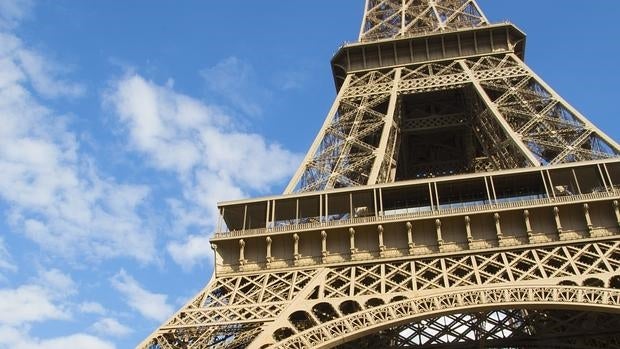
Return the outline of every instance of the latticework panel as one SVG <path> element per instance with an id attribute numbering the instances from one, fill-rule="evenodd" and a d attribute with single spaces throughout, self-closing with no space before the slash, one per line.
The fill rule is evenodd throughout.
<path id="1" fill-rule="evenodd" d="M 365 13 L 359 39 L 365 41 L 416 35 L 446 30 L 477 27 L 488 24 L 488 21 L 474 0 L 367 0 Z"/>
<path id="2" fill-rule="evenodd" d="M 431 258 L 405 262 L 376 263 L 365 265 L 335 268 L 327 273 L 317 299 L 328 299 L 354 297 L 364 300 L 363 296 L 375 296 L 388 295 L 392 297 L 402 293 L 487 285 L 537 281 L 555 279 L 559 282 L 564 279 L 568 280 L 601 273 L 612 273 L 620 269 L 620 242 L 611 241 L 569 246 L 561 246 L 469 255 L 454 257 Z"/>
<path id="3" fill-rule="evenodd" d="M 542 164 L 552 164 L 609 158 L 620 154 L 615 143 L 592 125 L 569 105 L 532 72 L 514 54 L 501 57 L 487 57 L 467 63 L 491 100 L 497 107 L 503 118 L 520 137 L 530 150 Z"/>
<path id="4" fill-rule="evenodd" d="M 423 320 L 393 327 L 345 344 L 337 347 L 341 349 L 388 348 L 434 348 L 439 346 L 443 348 L 512 348 L 550 348 L 554 347 L 571 348 L 620 348 L 620 334 L 617 329 L 620 328 L 620 316 L 600 312 L 552 311 L 507 309 L 502 310 L 472 313 L 452 314 Z"/>
<path id="5" fill-rule="evenodd" d="M 544 247 L 538 247 L 453 256 L 448 255 L 399 261 L 378 262 L 346 266 L 284 272 L 267 272 L 227 277 L 215 277 L 206 289 L 150 337 L 140 348 L 145 348 L 156 341 L 161 348 L 242 348 L 260 343 L 281 343 L 283 347 L 310 347 L 331 341 L 338 336 L 348 336 L 371 327 L 382 327 L 382 322 L 389 324 L 408 317 L 428 316 L 450 310 L 500 306 L 500 310 L 510 306 L 571 303 L 598 306 L 620 306 L 620 283 L 620 241 L 603 240 L 596 242 L 586 242 Z"/>
<path id="6" fill-rule="evenodd" d="M 329 118 L 329 122 L 322 131 L 319 144 L 311 158 L 302 165 L 304 169 L 297 187 L 297 191 L 312 191 L 328 188 L 366 185 L 378 153 L 377 150 L 381 142 L 383 129 L 387 122 L 391 121 L 392 115 L 388 115 L 388 107 L 391 100 L 395 70 L 385 73 L 375 71 L 368 73 L 351 76 L 349 84 L 345 87 L 341 97 L 337 100 L 334 112 Z"/>
<path id="7" fill-rule="evenodd" d="M 178 328 L 160 332 L 154 335 L 139 348 L 158 349 L 200 348 L 219 349 L 239 349 L 247 347 L 261 331 L 260 327 L 261 323 L 253 324 L 221 325 L 197 326 L 186 328 Z"/>
<path id="8" fill-rule="evenodd" d="M 340 92 L 333 109 L 307 157 L 287 188 L 287 192 L 308 191 L 391 182 L 397 180 L 401 155 L 428 147 L 432 149 L 422 157 L 426 162 L 406 164 L 409 179 L 440 175 L 477 172 L 603 159 L 620 156 L 620 146 L 596 127 L 566 102 L 537 76 L 514 54 L 501 55 L 421 64 L 392 69 L 386 72 L 374 71 L 350 74 Z M 421 99 L 433 93 L 447 96 L 460 95 L 464 101 L 457 110 L 439 113 L 433 109 L 424 117 L 406 118 L 401 107 L 413 96 L 420 108 L 431 108 Z M 458 134 L 469 131 L 474 138 L 468 154 L 457 154 L 442 160 L 441 151 L 445 151 Z M 408 145 L 403 143 L 408 134 L 414 133 L 418 141 Z M 463 145 L 457 142 L 454 151 L 462 151 Z M 446 98 L 443 102 L 444 110 L 451 102 Z M 432 135 L 424 139 L 424 133 Z"/>
<path id="9" fill-rule="evenodd" d="M 349 311 L 343 311 L 343 316 L 325 321 L 309 328 L 300 328 L 299 332 L 275 343 L 268 348 L 329 348 L 341 343 L 376 333 L 387 327 L 413 323 L 428 319 L 439 318 L 444 319 L 451 314 L 478 312 L 487 309 L 497 310 L 505 314 L 505 309 L 524 309 L 535 308 L 552 309 L 567 308 L 588 313 L 594 311 L 616 314 L 620 303 L 620 291 L 616 289 L 585 287 L 563 286 L 540 287 L 534 286 L 509 286 L 507 287 L 488 287 L 476 289 L 466 289 L 458 288 L 450 291 L 392 301 L 387 304 L 372 304 L 364 308 L 353 308 Z M 464 340 L 462 336 L 451 336 L 451 332 L 441 340 L 445 342 L 456 339 Z M 435 336 L 427 336 L 426 340 L 437 340 Z M 517 325 L 516 329 L 523 333 L 523 327 Z M 446 331 L 455 328 L 443 326 Z M 460 331 L 468 331 L 460 325 Z M 617 339 L 611 339 L 611 343 L 617 343 Z M 551 329 L 553 325 L 541 327 Z M 570 327 L 560 331 L 570 331 Z M 494 335 L 494 340 L 501 336 Z M 508 336 L 505 332 L 503 338 Z"/>
<path id="10" fill-rule="evenodd" d="M 278 315 L 317 274 L 317 270 L 301 270 L 299 271 L 278 272 L 213 278 L 209 285 L 170 319 L 149 339 L 143 343 L 144 347 L 154 341 L 162 348 L 177 348 L 185 346 L 195 348 L 244 348 L 261 330 L 263 322 L 275 319 Z"/>
<path id="11" fill-rule="evenodd" d="M 210 284 L 138 348 L 328 348 L 348 343 L 341 348 L 427 348 L 506 347 L 619 348 L 619 317 L 610 315 L 620 310 L 620 242 L 614 234 L 620 217 L 617 200 L 609 222 L 593 224 L 588 204 L 578 207 L 551 206 L 566 201 L 567 186 L 552 184 L 553 167 L 533 194 L 548 196 L 518 203 L 500 200 L 521 200 L 528 191 L 519 187 L 514 197 L 510 185 L 496 193 L 494 174 L 485 174 L 483 180 L 467 182 L 483 186 L 467 194 L 472 201 L 456 209 L 443 207 L 466 202 L 440 179 L 428 185 L 428 204 L 428 211 L 415 211 L 416 218 L 442 213 L 434 222 L 434 236 L 420 245 L 413 238 L 412 227 L 419 222 L 408 222 L 407 237 L 391 235 L 400 244 L 385 248 L 383 225 L 376 226 L 378 244 L 367 243 L 375 237 L 368 229 L 371 222 L 390 223 L 386 219 L 406 219 L 396 211 L 408 209 L 413 190 L 396 196 L 396 187 L 385 191 L 390 207 L 383 208 L 383 185 L 340 201 L 331 191 L 317 194 L 316 205 L 309 200 L 282 202 L 278 212 L 289 211 L 277 219 L 275 199 L 265 203 L 267 221 L 250 233 L 246 226 L 247 205 L 238 211 L 243 223 L 218 240 L 223 242 L 221 272 Z M 347 53 L 356 56 L 337 66 L 338 96 L 304 160 L 286 189 L 286 193 L 315 191 L 476 172 L 484 172 L 619 157 L 620 146 L 578 113 L 520 60 L 523 35 L 510 28 L 491 27 L 475 0 L 367 0 L 359 44 L 347 45 Z M 523 208 L 545 205 L 555 216 L 534 234 L 527 209 L 523 213 L 526 229 L 521 236 L 503 235 L 499 217 L 512 217 L 502 204 Z M 449 237 L 451 215 L 494 209 L 489 236 L 473 239 L 469 215 L 459 221 L 466 226 L 461 239 L 443 240 L 441 228 Z M 618 193 L 606 166 L 597 165 L 602 178 L 581 194 L 598 201 L 601 191 Z M 571 221 L 565 215 L 583 211 L 579 227 L 564 232 L 561 222 Z M 272 240 L 285 241 L 291 233 L 290 253 L 285 257 L 287 242 L 271 249 Z M 507 231 L 518 222 L 514 216 L 506 221 Z M 245 237 L 262 243 L 246 246 Z M 455 192 L 470 189 L 455 185 Z M 426 200 L 414 208 L 426 208 Z"/>

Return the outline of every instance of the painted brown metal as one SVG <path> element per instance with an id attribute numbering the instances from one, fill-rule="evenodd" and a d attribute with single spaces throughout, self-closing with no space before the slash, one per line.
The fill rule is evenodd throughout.
<path id="1" fill-rule="evenodd" d="M 474 0 L 367 0 L 358 43 L 343 45 L 331 61 L 338 94 L 317 137 L 283 195 L 220 203 L 221 221 L 211 241 L 215 256 L 215 273 L 206 287 L 137 348 L 287 348 L 521 347 L 620 348 L 617 327 L 620 321 L 620 147 L 551 89 L 523 61 L 525 34 L 510 23 L 490 24 Z"/>

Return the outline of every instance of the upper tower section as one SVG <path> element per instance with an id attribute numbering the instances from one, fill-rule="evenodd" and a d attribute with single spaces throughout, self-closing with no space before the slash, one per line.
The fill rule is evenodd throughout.
<path id="1" fill-rule="evenodd" d="M 563 99 L 524 63 L 525 33 L 509 22 L 490 24 L 475 0 L 366 0 L 359 42 L 343 45 L 332 58 L 331 63 L 338 93 L 324 123 L 303 161 L 287 187 L 285 193 L 317 191 L 422 179 L 426 178 L 545 166 L 566 163 L 607 159 L 620 156 L 620 146 Z"/>
<path id="2" fill-rule="evenodd" d="M 488 25 L 488 20 L 474 0 L 366 0 L 365 11 L 359 36 L 359 42 L 366 42 L 384 39 L 389 39 L 427 34 L 435 32 L 448 31 L 466 28 L 473 28 Z"/>

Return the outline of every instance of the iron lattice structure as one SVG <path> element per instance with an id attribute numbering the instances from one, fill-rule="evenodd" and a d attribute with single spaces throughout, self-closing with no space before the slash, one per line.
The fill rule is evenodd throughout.
<path id="1" fill-rule="evenodd" d="M 342 46 L 331 61 L 338 94 L 317 137 L 282 196 L 220 203 L 221 220 L 211 243 L 217 260 L 214 274 L 207 287 L 137 347 L 142 348 L 620 348 L 620 146 L 565 101 L 524 63 L 525 35 L 511 23 L 491 24 L 474 0 L 367 0 L 358 42 Z"/>

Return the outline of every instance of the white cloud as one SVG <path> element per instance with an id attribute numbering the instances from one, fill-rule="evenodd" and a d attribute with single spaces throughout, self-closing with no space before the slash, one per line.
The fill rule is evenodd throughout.
<path id="1" fill-rule="evenodd" d="M 88 155 L 80 153 L 80 146 L 74 133 L 69 130 L 67 118 L 56 114 L 41 104 L 30 87 L 47 97 L 74 96 L 79 94 L 77 85 L 59 80 L 50 69 L 44 68 L 46 59 L 40 54 L 26 48 L 18 38 L 10 34 L 0 34 L 0 113 L 2 120 L 0 136 L 0 199 L 8 203 L 7 220 L 15 231 L 20 231 L 51 254 L 68 258 L 82 257 L 91 260 L 123 256 L 129 256 L 146 263 L 155 261 L 155 236 L 147 227 L 139 212 L 150 191 L 144 186 L 119 184 L 114 179 L 102 176 Z"/>
<path id="2" fill-rule="evenodd" d="M 67 321 L 72 319 L 72 315 L 68 308 L 69 297 L 77 293 L 77 288 L 71 277 L 56 269 L 40 271 L 38 277 L 32 280 L 30 284 L 25 284 L 16 288 L 8 288 L 0 289 L 0 348 L 15 349 L 44 349 L 77 348 L 100 349 L 113 349 L 114 345 L 97 337 L 81 333 L 42 339 L 36 338 L 29 333 L 33 324 L 57 320 Z M 102 321 L 98 328 L 103 328 L 108 324 L 109 335 L 121 335 L 130 329 L 123 329 L 121 325 L 112 321 Z M 90 305 L 91 310 L 97 308 Z"/>
<path id="3" fill-rule="evenodd" d="M 43 322 L 48 320 L 69 319 L 69 314 L 66 309 L 55 304 L 52 296 L 49 291 L 42 287 L 37 285 L 24 285 L 14 289 L 0 289 L 0 324 L 14 326 L 34 322 Z"/>
<path id="4" fill-rule="evenodd" d="M 102 336 L 122 337 L 127 335 L 133 332 L 132 329 L 120 323 L 114 318 L 103 318 L 92 324 L 91 328 L 94 332 Z"/>
<path id="5" fill-rule="evenodd" d="M 91 335 L 81 333 L 46 339 L 30 338 L 29 333 L 21 329 L 5 326 L 0 326 L 0 348 L 13 349 L 66 349 L 70 348 L 91 349 L 115 349 L 114 344 Z"/>
<path id="6" fill-rule="evenodd" d="M 87 314 L 91 314 L 102 315 L 106 313 L 106 309 L 99 303 L 95 302 L 84 302 L 78 305 L 78 310 L 82 313 Z"/>
<path id="7" fill-rule="evenodd" d="M 173 312 L 173 307 L 167 303 L 167 296 L 163 294 L 154 293 L 145 289 L 130 275 L 126 271 L 122 270 L 111 279 L 112 286 L 120 292 L 124 296 L 125 300 L 130 307 L 137 311 L 146 318 L 161 322 L 168 318 Z"/>
<path id="8" fill-rule="evenodd" d="M 291 71 L 283 71 L 276 74 L 273 79 L 276 86 L 281 90 L 286 91 L 300 89 L 308 79 L 307 74 L 301 71 Z"/>
<path id="9" fill-rule="evenodd" d="M 71 277 L 57 269 L 52 269 L 50 270 L 44 270 L 39 272 L 39 276 L 36 282 L 41 286 L 48 290 L 51 294 L 66 297 L 77 293 L 77 287 Z"/>
<path id="10" fill-rule="evenodd" d="M 32 0 L 2 0 L 0 3 L 0 29 L 12 29 L 18 25 L 24 18 L 28 16 L 31 10 L 32 6 Z"/>
<path id="11" fill-rule="evenodd" d="M 70 296 L 76 293 L 75 285 L 72 279 L 58 270 L 53 269 L 48 271 L 40 271 L 39 276 L 30 283 L 14 288 L 8 288 L 0 289 L 0 348 L 15 349 L 57 349 L 64 348 L 113 349 L 114 345 L 97 337 L 80 333 L 44 339 L 35 338 L 29 332 L 33 324 L 42 323 L 53 320 L 72 320 L 72 315 L 65 304 Z M 116 326 L 113 322 L 109 322 L 110 332 L 120 333 L 123 328 Z"/>
<path id="12" fill-rule="evenodd" d="M 29 283 L 20 286 L 16 288 L 8 288 L 0 289 L 0 325 L 18 326 L 35 322 L 44 322 L 50 320 L 67 320 L 71 318 L 71 314 L 66 305 L 66 300 L 71 296 L 77 294 L 77 288 L 71 277 L 63 273 L 57 269 L 39 271 L 38 276 Z"/>
<path id="13" fill-rule="evenodd" d="M 245 197 L 247 192 L 265 192 L 274 184 L 288 177 L 298 165 L 300 156 L 292 153 L 276 143 L 269 143 L 261 135 L 243 132 L 236 127 L 232 118 L 222 113 L 221 108 L 215 107 L 174 91 L 171 84 L 158 85 L 134 73 L 115 81 L 104 97 L 105 102 L 115 113 L 128 132 L 131 144 L 135 150 L 145 155 L 155 168 L 176 172 L 183 187 L 183 200 L 169 200 L 172 212 L 184 227 L 196 226 L 200 232 L 212 229 L 217 215 L 216 202 Z M 186 269 L 212 256 L 207 241 L 207 236 L 203 234 L 189 234 L 185 240 L 169 243 L 168 250 L 174 260 Z M 227 85 L 230 78 L 225 72 L 240 71 L 242 76 L 247 73 L 246 68 L 232 67 L 240 62 L 227 60 L 204 75 L 213 79 L 213 84 L 225 89 L 232 89 L 236 87 Z M 199 206 L 192 209 L 188 206 Z"/>
<path id="14" fill-rule="evenodd" d="M 85 89 L 82 85 L 61 79 L 57 75 L 63 70 L 60 66 L 49 59 L 33 51 L 25 49 L 21 49 L 17 54 L 21 67 L 30 80 L 30 82 L 35 90 L 42 95 L 49 98 L 54 98 L 63 96 L 70 97 L 78 97 L 84 94 Z"/>
<path id="15" fill-rule="evenodd" d="M 5 245 L 4 239 L 0 236 L 0 272 L 5 271 L 14 272 L 18 271 L 17 270 L 17 266 L 13 263 L 12 257 Z M 2 279 L 2 274 L 0 273 L 0 279 Z"/>
<path id="16" fill-rule="evenodd" d="M 173 259 L 186 270 L 188 270 L 201 260 L 209 258 L 212 258 L 213 252 L 210 246 L 211 246 L 208 236 L 192 235 L 182 242 L 172 242 L 167 246 L 168 251 Z"/>
<path id="17" fill-rule="evenodd" d="M 236 57 L 230 57 L 221 61 L 214 66 L 203 70 L 200 72 L 205 81 L 209 91 L 228 100 L 229 104 L 234 108 L 238 108 L 242 112 L 251 116 L 257 116 L 262 114 L 261 101 L 271 98 L 271 93 L 259 84 L 254 71 L 251 65 Z"/>

